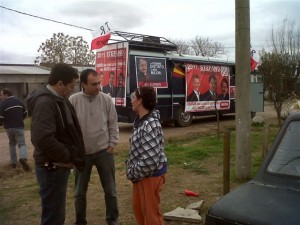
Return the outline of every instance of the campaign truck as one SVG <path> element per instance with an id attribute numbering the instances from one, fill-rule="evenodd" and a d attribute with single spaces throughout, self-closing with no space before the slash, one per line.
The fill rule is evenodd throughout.
<path id="1" fill-rule="evenodd" d="M 177 54 L 178 47 L 173 43 L 165 38 L 153 36 L 115 31 L 109 43 L 96 51 L 96 70 L 102 78 L 101 90 L 111 96 L 117 110 L 119 122 L 133 122 L 136 116 L 132 111 L 131 99 L 130 96 L 139 86 L 150 86 L 156 89 L 157 97 L 157 108 L 160 112 L 161 116 L 161 121 L 175 121 L 176 125 L 183 127 L 191 124 L 193 117 L 197 116 L 216 115 L 216 112 L 221 115 L 235 112 L 235 62 L 213 58 Z"/>

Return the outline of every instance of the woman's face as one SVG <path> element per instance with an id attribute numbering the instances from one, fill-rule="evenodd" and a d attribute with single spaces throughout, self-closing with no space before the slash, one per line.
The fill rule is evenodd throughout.
<path id="1" fill-rule="evenodd" d="M 142 99 L 140 98 L 139 100 L 137 97 L 135 93 L 134 93 L 131 100 L 132 106 L 133 113 L 134 112 L 138 113 L 138 109 L 139 109 L 142 103 Z"/>

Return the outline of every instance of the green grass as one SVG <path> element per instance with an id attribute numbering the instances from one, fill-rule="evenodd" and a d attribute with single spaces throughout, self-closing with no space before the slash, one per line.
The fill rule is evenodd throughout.
<path id="1" fill-rule="evenodd" d="M 196 134 L 179 140 L 171 139 L 167 140 L 165 145 L 165 149 L 168 159 L 168 165 L 171 166 L 181 167 L 182 169 L 189 170 L 195 173 L 200 174 L 207 174 L 208 170 L 202 166 L 204 160 L 210 157 L 214 157 L 218 160 L 217 163 L 222 165 L 223 159 L 223 135 L 221 134 L 219 139 L 217 136 L 200 136 Z M 263 125 L 259 125 L 255 124 L 257 125 L 252 126 L 252 137 L 251 142 L 252 146 L 251 177 L 254 177 L 258 171 L 261 164 L 263 160 L 262 157 L 262 153 L 263 133 L 264 129 Z M 235 145 L 235 132 L 231 132 L 230 142 L 231 154 L 231 164 L 234 165 Z M 270 126 L 269 139 L 269 144 L 273 141 L 278 131 L 278 127 L 274 126 Z M 234 173 L 234 169 L 232 165 L 231 172 L 233 178 Z"/>
<path id="2" fill-rule="evenodd" d="M 223 160 L 223 133 L 219 136 L 204 136 L 195 133 L 182 138 L 173 138 L 165 140 L 165 149 L 168 160 L 169 176 L 172 176 L 173 182 L 172 190 L 177 193 L 183 189 L 183 187 L 193 185 L 193 189 L 197 190 L 199 184 L 193 180 L 197 174 L 204 175 L 204 177 L 209 177 L 212 171 L 217 172 L 221 177 Z M 22 224 L 21 217 L 30 218 L 30 221 L 38 221 L 40 214 L 40 202 L 36 180 L 32 174 L 23 172 L 13 175 L 8 178 L 0 180 L 2 187 L 0 190 L 0 224 L 4 224 L 8 225 L 15 224 Z M 251 179 L 256 175 L 263 161 L 262 156 L 262 148 L 264 127 L 256 125 L 252 126 L 251 139 L 252 146 Z M 119 183 L 125 176 L 125 161 L 128 155 L 127 146 L 124 150 L 116 153 L 116 171 L 122 179 L 119 178 Z M 234 162 L 235 164 L 235 131 L 232 131 L 230 141 L 231 155 L 230 153 L 231 177 L 231 184 L 238 185 L 243 182 L 235 179 Z M 90 210 L 97 205 L 99 205 L 99 196 L 102 192 L 100 191 L 98 174 L 94 171 L 92 175 L 89 189 L 94 190 L 92 194 L 94 200 L 93 205 Z M 74 186 L 74 176 L 71 174 L 69 178 L 67 203 L 68 207 L 73 206 Z M 130 183 L 122 181 L 122 186 L 119 190 L 123 197 L 125 203 L 131 201 L 127 197 L 130 187 Z M 270 126 L 269 140 L 271 144 L 278 131 L 278 126 Z M 177 175 L 179 171 L 183 171 L 182 176 L 188 176 L 192 182 L 182 184 L 177 180 L 183 179 Z M 173 199 L 167 204 L 173 206 L 180 204 L 174 199 L 169 197 L 168 199 Z M 68 214 L 69 221 L 73 219 L 73 212 Z M 132 216 L 132 212 L 125 211 L 127 216 Z M 214 183 L 212 183 L 214 190 L 218 190 Z M 221 183 L 222 181 L 217 178 L 218 180 L 214 182 Z M 37 224 L 37 222 L 33 222 L 30 224 Z M 126 217 L 123 221 L 127 221 Z M 216 165 L 219 168 L 215 169 Z M 27 126 L 29 126 L 30 120 Z"/>

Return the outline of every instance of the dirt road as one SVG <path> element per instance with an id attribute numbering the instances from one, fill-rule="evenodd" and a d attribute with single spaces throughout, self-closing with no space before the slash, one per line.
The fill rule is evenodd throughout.
<path id="1" fill-rule="evenodd" d="M 195 134 L 195 133 L 203 135 L 208 134 L 217 134 L 218 128 L 218 124 L 216 120 L 216 117 L 212 116 L 213 117 L 203 117 L 195 118 L 192 124 L 188 127 L 180 128 L 175 126 L 171 124 L 163 124 L 163 131 L 166 139 L 172 137 L 176 137 L 183 136 L 191 134 Z M 9 163 L 9 158 L 8 141 L 7 136 L 5 132 L 0 132 L 0 166 L 4 165 Z M 129 139 L 131 132 L 132 128 L 132 124 L 123 123 L 119 123 L 120 135 L 120 144 L 125 145 L 129 143 Z M 220 120 L 220 130 L 227 128 L 233 128 L 235 125 L 234 115 L 228 115 Z M 267 122 L 271 119 L 276 118 L 276 114 L 270 104 L 266 104 L 265 107 L 264 112 L 258 113 L 256 115 L 261 115 Z M 28 147 L 29 160 L 32 160 L 33 147 L 30 140 L 30 131 L 25 131 L 26 143 Z"/>

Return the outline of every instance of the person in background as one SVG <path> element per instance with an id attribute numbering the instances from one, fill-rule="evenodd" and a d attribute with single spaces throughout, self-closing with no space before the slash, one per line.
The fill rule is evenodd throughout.
<path id="1" fill-rule="evenodd" d="M 16 145 L 18 145 L 20 156 L 19 161 L 25 171 L 30 171 L 30 168 L 27 162 L 28 156 L 27 151 L 27 147 L 25 142 L 24 127 L 24 120 L 27 115 L 27 112 L 24 103 L 19 99 L 15 97 L 10 89 L 4 88 L 0 93 L 0 97 L 1 101 L 0 106 L 0 125 L 4 125 L 9 141 L 9 147 L 11 166 L 12 168 L 16 168 L 17 164 L 17 160 Z"/>
<path id="2" fill-rule="evenodd" d="M 104 73 L 102 72 L 99 73 L 100 83 L 100 91 L 103 92 L 103 87 L 104 77 Z"/>
<path id="3" fill-rule="evenodd" d="M 148 62 L 146 58 L 140 58 L 138 62 L 138 66 L 139 70 L 137 75 L 138 81 L 139 82 L 147 82 L 145 83 L 152 81 L 153 81 L 151 76 L 150 78 L 150 75 L 148 71 Z"/>
<path id="4" fill-rule="evenodd" d="M 193 90 L 189 96 L 188 94 L 187 101 L 199 101 L 201 100 L 200 89 L 199 91 L 200 87 L 200 79 L 198 75 L 196 74 L 194 74 L 192 78 L 193 84 L 192 83 L 193 87 Z"/>
<path id="5" fill-rule="evenodd" d="M 67 98 L 77 84 L 78 75 L 77 70 L 69 65 L 63 63 L 59 63 L 52 66 L 47 85 L 36 91 L 29 96 L 27 102 L 29 113 L 32 117 L 31 132 L 31 138 L 34 149 L 35 170 L 37 181 L 39 185 L 39 192 L 41 199 L 42 206 L 41 225 L 63 225 L 65 220 L 65 212 L 67 184 L 71 168 L 75 165 L 76 169 L 81 170 L 84 168 L 84 147 L 83 138 L 77 117 L 73 108 Z"/>
<path id="6" fill-rule="evenodd" d="M 74 107 L 78 117 L 80 125 L 82 129 L 85 143 L 85 156 L 86 168 L 82 171 L 75 170 L 75 203 L 76 225 L 83 225 L 87 224 L 86 215 L 87 201 L 86 196 L 92 168 L 95 165 L 97 169 L 101 184 L 105 194 L 106 214 L 106 221 L 108 225 L 118 225 L 119 209 L 118 211 L 115 177 L 114 149 L 118 143 L 119 139 L 119 134 L 117 113 L 111 97 L 104 93 L 100 92 L 100 78 L 96 71 L 92 69 L 86 69 L 81 72 L 80 79 L 82 85 L 83 91 L 70 96 L 70 101 Z"/>
<path id="7" fill-rule="evenodd" d="M 228 94 L 229 87 L 228 80 L 225 78 L 223 78 L 221 82 L 221 87 L 222 93 L 218 96 L 218 100 L 229 100 L 229 92 Z"/>
<path id="8" fill-rule="evenodd" d="M 115 74 L 113 71 L 110 71 L 109 76 L 109 80 L 108 84 L 103 87 L 103 92 L 110 95 L 111 97 L 115 97 L 115 88 L 113 84 L 114 84 Z"/>
<path id="9" fill-rule="evenodd" d="M 202 99 L 204 101 L 215 101 L 217 98 L 217 92 L 216 94 L 217 87 L 217 79 L 214 75 L 210 75 L 209 80 L 209 90 L 203 94 Z"/>
<path id="10" fill-rule="evenodd" d="M 160 122 L 160 118 L 159 111 L 155 109 L 156 105 L 156 95 L 155 91 L 152 87 L 144 86 L 137 89 L 134 93 L 131 101 L 132 105 L 132 109 L 137 115 L 137 119 L 135 120 L 132 134 L 130 138 L 130 149 L 127 161 L 126 162 L 126 170 L 127 178 L 133 183 L 132 194 L 132 206 L 136 220 L 139 225 L 163 225 L 164 223 L 163 217 L 160 208 L 160 194 L 165 182 L 165 174 L 167 171 L 167 159 L 164 150 L 164 141 L 162 128 Z"/>
<path id="11" fill-rule="evenodd" d="M 123 98 L 125 97 L 125 88 L 124 84 L 125 78 L 123 73 L 120 73 L 118 77 L 117 78 L 116 96 L 116 97 Z"/>

